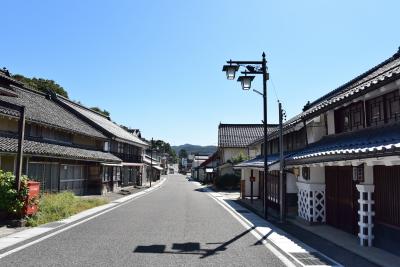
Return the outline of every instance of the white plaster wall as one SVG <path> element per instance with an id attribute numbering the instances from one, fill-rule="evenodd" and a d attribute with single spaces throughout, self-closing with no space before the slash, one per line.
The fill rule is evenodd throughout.
<path id="1" fill-rule="evenodd" d="M 300 168 L 300 177 L 299 175 L 298 180 L 299 182 L 312 183 L 325 183 L 325 168 L 323 167 L 319 167 L 310 167 L 310 178 L 309 180 L 305 180 L 302 176 L 302 169 L 303 167 Z"/>
<path id="2" fill-rule="evenodd" d="M 241 152 L 243 155 L 247 155 L 247 148 L 223 148 L 223 161 L 224 163 L 231 159 L 232 158 L 238 156 Z"/>
<path id="3" fill-rule="evenodd" d="M 324 114 L 321 115 L 316 117 L 312 119 L 312 121 L 307 124 L 307 135 L 308 143 L 310 144 L 319 141 L 322 137 L 326 135 L 325 120 Z"/>
<path id="4" fill-rule="evenodd" d="M 365 163 L 364 168 L 364 183 L 367 184 L 373 184 L 373 166 L 367 166 Z"/>
<path id="5" fill-rule="evenodd" d="M 244 172 L 242 169 L 242 177 L 244 178 L 245 182 L 245 193 L 246 197 L 251 195 L 251 181 L 250 183 L 251 170 L 249 169 L 244 169 Z M 255 177 L 255 181 L 253 184 L 253 195 L 254 197 L 258 197 L 259 195 L 259 171 L 257 170 L 253 170 L 253 176 Z"/>
<path id="6" fill-rule="evenodd" d="M 310 182 L 313 183 L 325 183 L 325 167 L 310 167 Z"/>
<path id="7" fill-rule="evenodd" d="M 253 158 L 261 154 L 261 144 L 260 144 L 253 146 L 249 147 L 249 157 L 252 158 Z"/>
<path id="8" fill-rule="evenodd" d="M 290 173 L 287 173 L 286 178 L 286 193 L 297 193 L 297 184 L 296 186 L 297 177 Z"/>
<path id="9" fill-rule="evenodd" d="M 334 115 L 334 110 L 330 110 L 326 113 L 327 115 L 327 123 L 328 133 L 327 133 L 328 135 L 335 134 L 335 130 Z"/>

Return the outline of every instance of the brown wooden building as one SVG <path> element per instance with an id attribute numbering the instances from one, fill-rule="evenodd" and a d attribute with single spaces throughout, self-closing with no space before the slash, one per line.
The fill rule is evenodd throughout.
<path id="1" fill-rule="evenodd" d="M 116 190 L 122 186 L 137 185 L 141 185 L 144 171 L 144 162 L 143 164 L 144 150 L 150 145 L 141 139 L 137 134 L 129 132 L 117 124 L 111 121 L 110 117 L 105 116 L 82 105 L 69 100 L 61 96 L 53 94 L 53 97 L 56 103 L 75 115 L 81 120 L 88 124 L 106 137 L 106 141 L 104 143 L 104 150 L 112 154 L 123 161 L 119 163 L 107 163 L 103 164 L 103 171 L 102 175 L 104 191 L 111 191 Z"/>
<path id="2" fill-rule="evenodd" d="M 51 93 L 44 94 L 28 88 L 21 83 L 11 78 L 8 72 L 0 70 L 0 100 L 12 104 L 25 107 L 26 119 L 23 165 L 23 174 L 27 175 L 32 179 L 40 181 L 42 191 L 55 192 L 66 190 L 72 191 L 77 194 L 96 193 L 100 192 L 102 183 L 101 176 L 105 164 L 121 164 L 121 159 L 104 150 L 104 144 L 107 140 L 106 136 L 84 121 L 55 102 Z M 7 171 L 15 172 L 16 166 L 16 157 L 18 141 L 18 130 L 19 112 L 0 105 L 0 169 Z"/>

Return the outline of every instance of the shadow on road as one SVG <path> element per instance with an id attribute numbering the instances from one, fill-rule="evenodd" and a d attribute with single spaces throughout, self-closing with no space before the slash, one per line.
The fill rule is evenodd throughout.
<path id="1" fill-rule="evenodd" d="M 206 243 L 206 245 L 215 244 L 221 244 L 213 249 L 201 248 L 201 244 L 198 242 L 173 243 L 170 250 L 166 250 L 166 245 L 147 245 L 149 246 L 141 245 L 137 246 L 133 252 L 134 253 L 146 253 L 169 254 L 178 254 L 199 255 L 200 259 L 215 255 L 219 252 L 225 251 L 229 245 L 233 243 L 253 230 L 256 227 L 253 227 L 243 232 L 229 240 L 225 242 L 219 243 Z"/>

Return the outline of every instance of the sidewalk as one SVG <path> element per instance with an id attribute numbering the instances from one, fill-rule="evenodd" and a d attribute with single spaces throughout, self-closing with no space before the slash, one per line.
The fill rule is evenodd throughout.
<path id="1" fill-rule="evenodd" d="M 136 194 L 142 191 L 148 190 L 150 187 L 149 188 L 149 183 L 143 183 L 145 184 L 139 187 L 133 186 L 123 187 L 117 192 L 109 192 L 105 195 L 90 195 L 80 196 L 78 197 L 87 198 L 102 198 L 106 199 L 111 203 L 114 201 L 119 200 L 127 196 Z M 37 227 L 11 227 L 0 221 L 0 239 L 23 231 L 36 228 Z M 161 177 L 161 179 L 154 182 L 152 182 L 152 187 L 158 185 L 162 179 Z M 73 215 L 74 216 L 78 214 Z M 40 227 L 42 226 L 37 226 Z"/>
<path id="2" fill-rule="evenodd" d="M 271 223 L 308 245 L 317 249 L 326 255 L 340 262 L 351 262 L 351 265 L 366 266 L 371 266 L 375 265 L 384 266 L 399 266 L 400 262 L 400 257 L 375 247 L 360 247 L 357 237 L 327 225 L 315 225 L 311 226 L 299 221 L 297 218 L 292 218 L 288 217 L 286 224 L 279 224 L 277 214 L 271 214 L 269 220 Z M 247 208 L 261 217 L 263 216 L 263 204 L 261 200 L 254 200 L 252 205 L 249 199 L 242 200 L 239 193 L 217 192 L 225 196 L 230 195 L 229 197 L 242 206 Z"/>

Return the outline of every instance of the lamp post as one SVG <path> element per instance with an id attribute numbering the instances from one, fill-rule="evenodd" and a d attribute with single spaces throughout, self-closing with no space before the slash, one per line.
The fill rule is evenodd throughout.
<path id="1" fill-rule="evenodd" d="M 240 67 L 244 67 L 246 70 L 241 72 L 245 76 L 240 76 L 236 81 L 241 82 L 242 90 L 249 90 L 251 87 L 251 83 L 255 77 L 254 75 L 262 74 L 263 80 L 263 93 L 253 90 L 263 96 L 263 110 L 264 142 L 264 218 L 267 219 L 268 217 L 268 210 L 267 185 L 268 168 L 267 157 L 267 81 L 269 78 L 269 74 L 267 71 L 267 69 L 265 53 L 263 52 L 261 61 L 233 61 L 231 60 L 227 61 L 228 65 L 224 65 L 222 71 L 225 71 L 228 80 L 234 80 L 236 71 L 238 71 Z"/>

